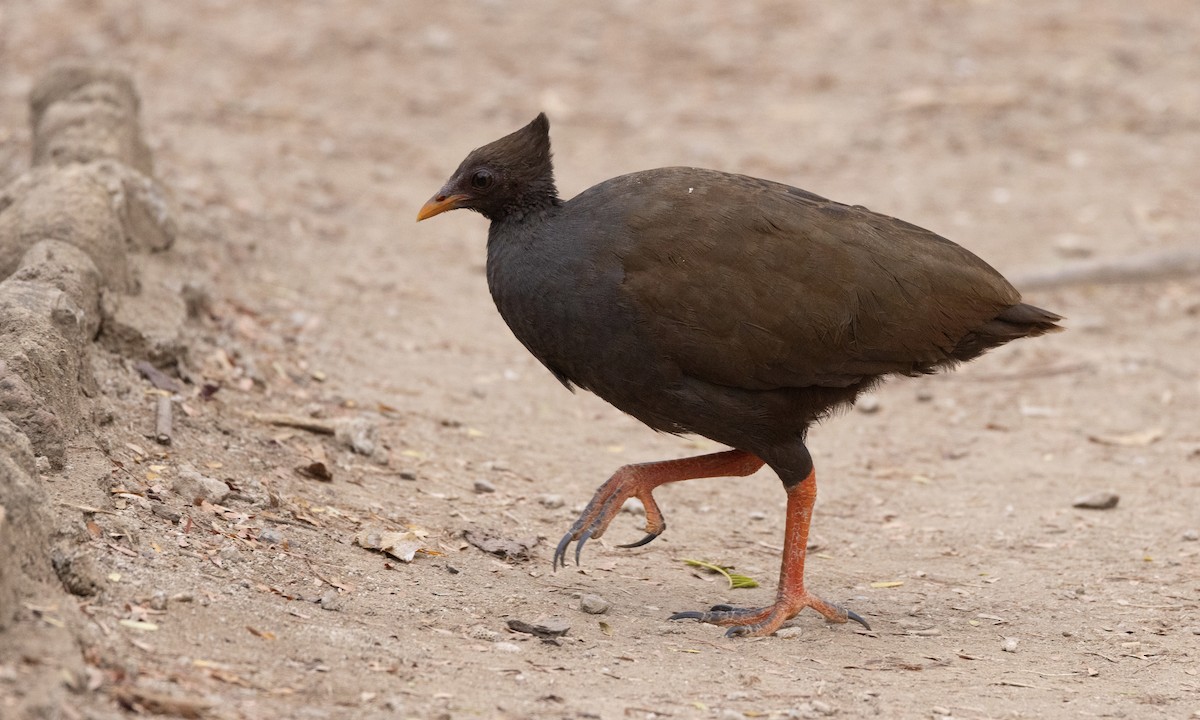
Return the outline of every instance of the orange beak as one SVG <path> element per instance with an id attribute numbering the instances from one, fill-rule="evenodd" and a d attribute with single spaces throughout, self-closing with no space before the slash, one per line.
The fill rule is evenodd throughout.
<path id="1" fill-rule="evenodd" d="M 419 222 L 447 211 L 461 207 L 463 202 L 467 200 L 468 196 L 464 194 L 459 194 L 445 195 L 440 192 L 424 204 L 417 216 L 417 221 Z"/>

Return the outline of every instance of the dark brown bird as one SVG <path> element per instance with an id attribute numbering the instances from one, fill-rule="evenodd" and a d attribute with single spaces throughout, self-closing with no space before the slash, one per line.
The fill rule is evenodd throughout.
<path id="1" fill-rule="evenodd" d="M 672 615 L 731 627 L 728 635 L 768 635 L 807 606 L 834 622 L 864 619 L 806 591 L 803 566 L 817 482 L 805 440 L 811 425 L 886 376 L 929 373 L 964 362 L 1008 341 L 1058 330 L 1059 315 L 1022 303 L 1019 293 L 993 268 L 957 244 L 906 222 L 771 181 L 703 169 L 673 166 L 608 179 L 566 202 L 559 198 L 553 177 L 548 120 L 542 113 L 526 127 L 470 153 L 445 185 L 419 212 L 418 221 L 458 207 L 474 210 L 488 218 L 487 278 L 496 306 L 516 337 L 567 387 L 583 387 L 660 432 L 700 434 L 733 449 L 697 457 L 623 466 L 604 483 L 555 550 L 556 569 L 574 541 L 576 563 L 584 542 L 602 535 L 627 498 L 640 498 L 646 509 L 646 537 L 625 547 L 641 546 L 657 537 L 666 525 L 651 492 L 662 484 L 697 478 L 750 475 L 766 463 L 780 476 L 788 497 L 782 566 L 775 604 L 761 608 L 718 607 Z"/>

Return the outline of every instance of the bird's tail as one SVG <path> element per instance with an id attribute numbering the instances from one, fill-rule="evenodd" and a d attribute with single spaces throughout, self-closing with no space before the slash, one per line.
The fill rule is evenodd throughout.
<path id="1" fill-rule="evenodd" d="M 956 346 L 950 355 L 955 361 L 964 362 L 971 360 L 988 350 L 1016 339 L 1026 337 L 1034 337 L 1049 333 L 1062 331 L 1066 328 L 1056 324 L 1064 318 L 1055 313 L 1024 303 L 1019 303 L 1005 309 L 994 318 L 965 336 Z"/>

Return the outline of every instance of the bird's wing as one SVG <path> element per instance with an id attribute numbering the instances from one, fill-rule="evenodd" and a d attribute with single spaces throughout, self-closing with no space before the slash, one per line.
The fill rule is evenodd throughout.
<path id="1" fill-rule="evenodd" d="M 965 249 L 926 230 L 857 206 L 845 206 L 788 186 L 747 177 L 687 168 L 669 168 L 620 178 L 634 197 L 624 221 L 631 232 L 618 251 L 625 275 L 622 288 L 648 334 L 685 375 L 709 382 L 748 389 L 850 385 L 875 374 L 926 372 L 953 359 L 951 352 L 964 336 L 1019 301 L 1019 295 L 996 271 Z"/>

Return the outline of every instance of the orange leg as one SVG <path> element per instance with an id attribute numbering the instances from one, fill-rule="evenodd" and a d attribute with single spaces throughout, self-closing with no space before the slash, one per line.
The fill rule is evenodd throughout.
<path id="1" fill-rule="evenodd" d="M 557 546 L 553 560 L 555 570 L 560 565 L 565 567 L 567 550 L 571 542 L 578 541 L 575 551 L 575 560 L 578 565 L 582 547 L 588 539 L 601 537 L 612 520 L 619 512 L 626 499 L 634 496 L 643 502 L 646 514 L 646 535 L 642 540 L 619 547 L 636 547 L 647 544 L 663 532 L 665 524 L 662 514 L 652 496 L 652 490 L 663 484 L 697 478 L 744 476 L 754 474 L 765 462 L 753 454 L 739 450 L 730 450 L 718 453 L 667 461 L 627 465 L 620 468 L 600 487 L 583 512 Z"/>
<path id="2" fill-rule="evenodd" d="M 682 612 L 673 614 L 670 619 L 695 619 L 705 622 L 730 627 L 727 636 L 763 636 L 772 634 L 785 622 L 809 606 L 824 616 L 828 622 L 841 623 L 853 620 L 870 629 L 868 624 L 858 615 L 807 592 L 804 585 L 804 567 L 808 535 L 816 493 L 815 472 L 810 472 L 805 480 L 787 489 L 788 499 L 782 564 L 776 600 L 773 605 L 761 608 L 735 608 L 725 605 L 718 605 L 706 612 Z"/>

